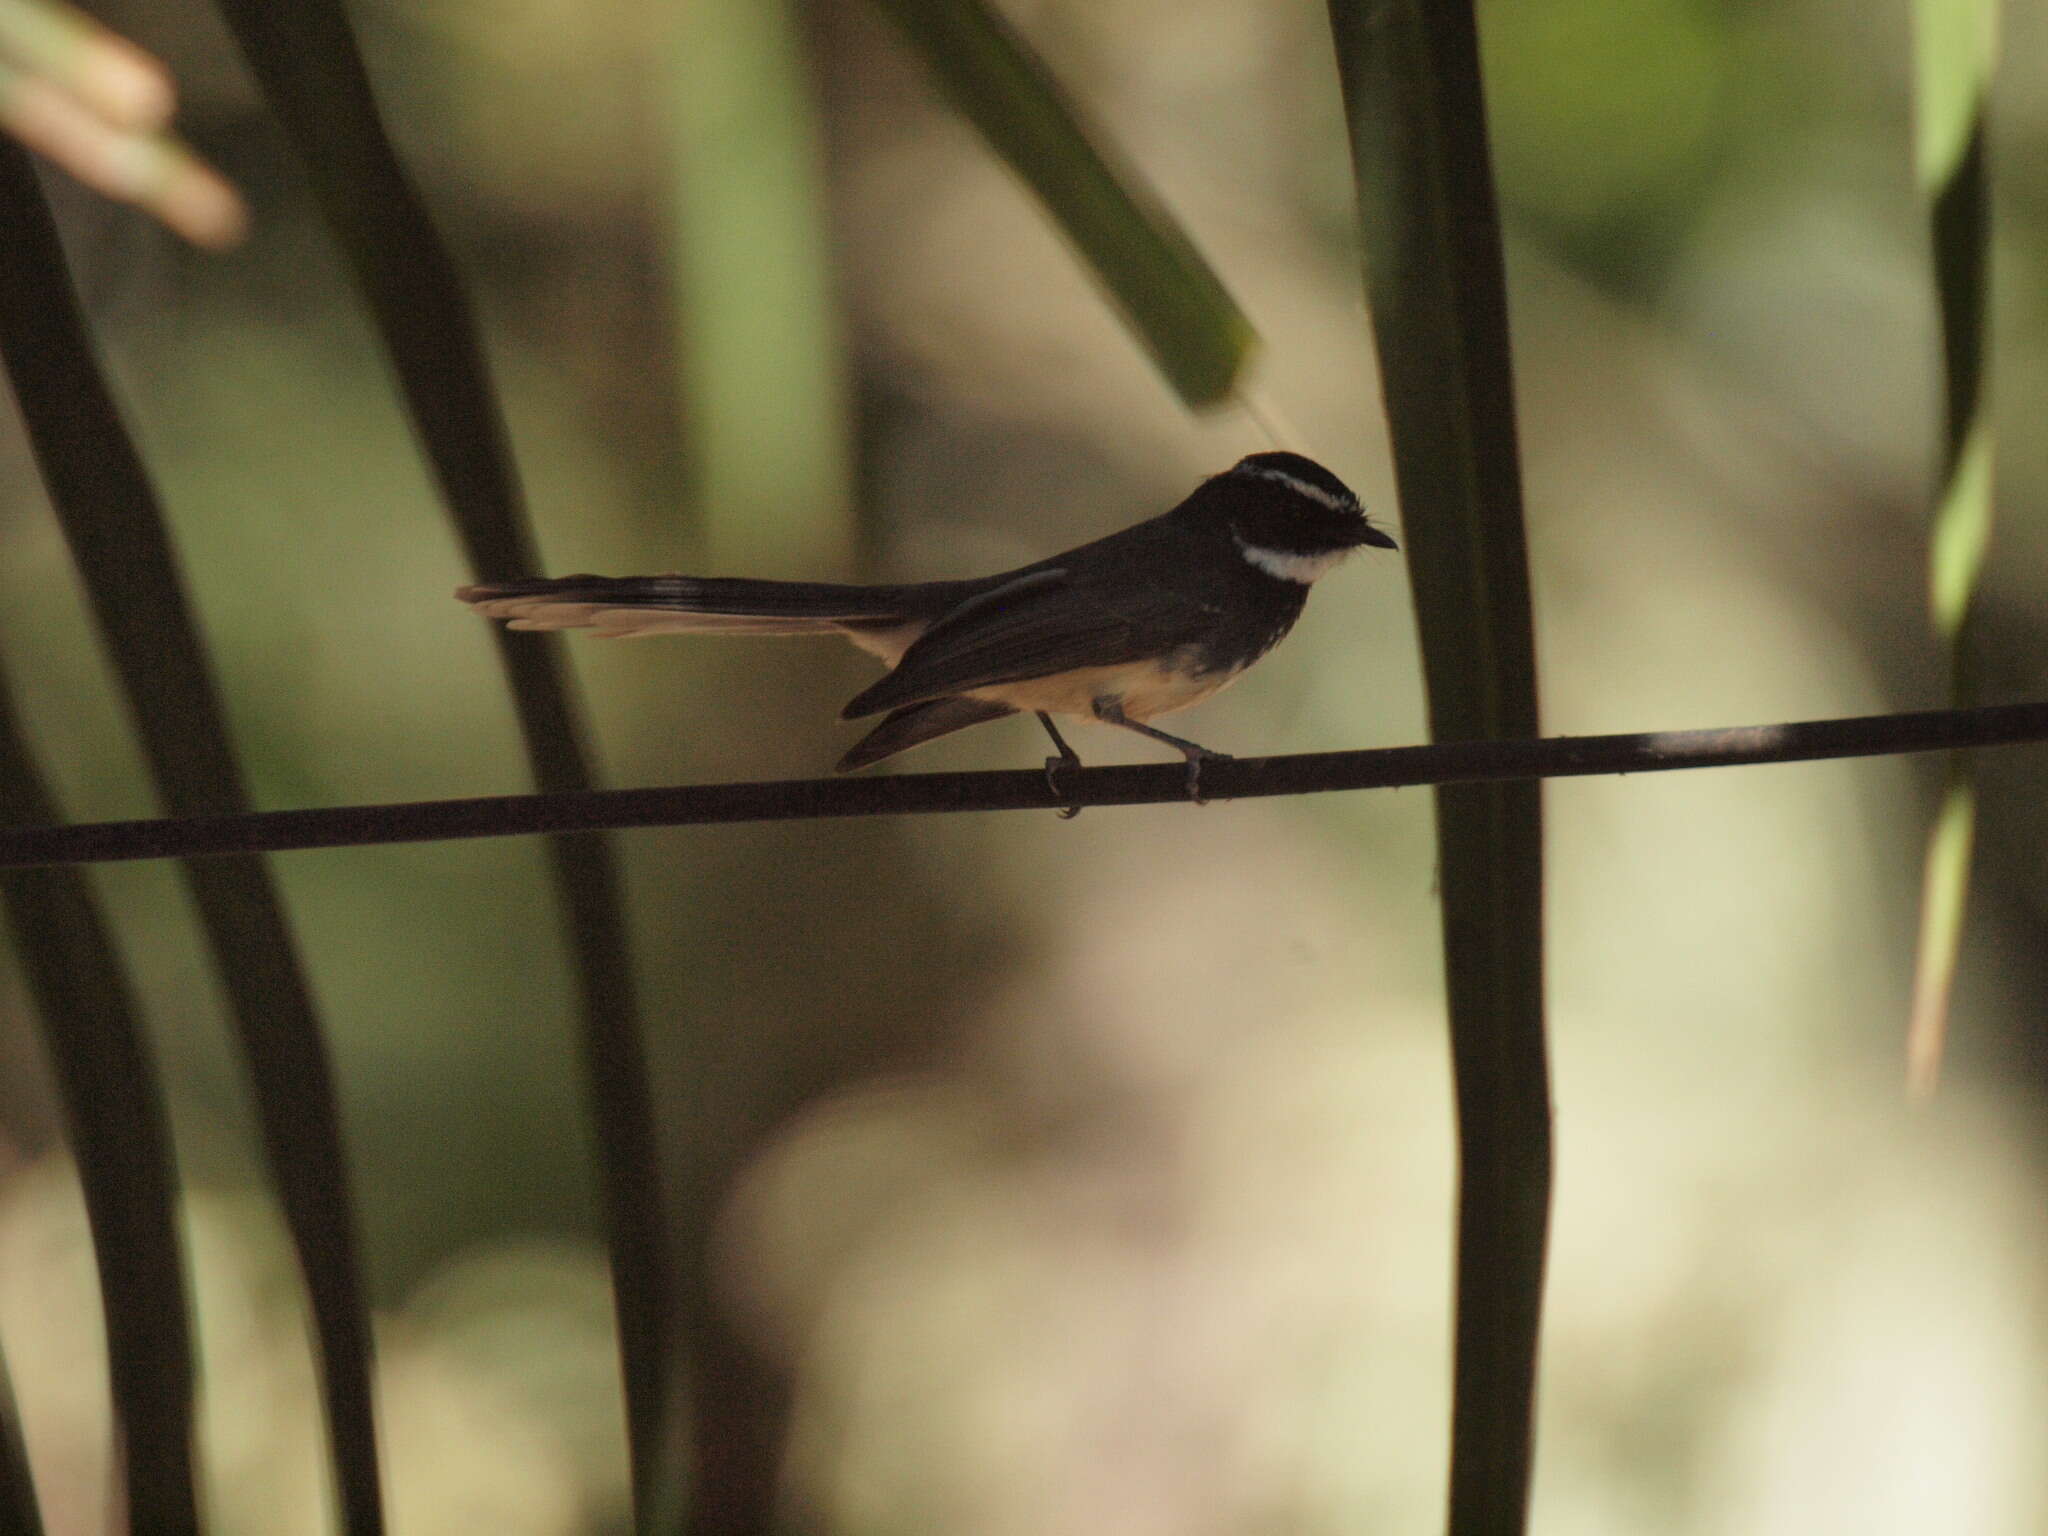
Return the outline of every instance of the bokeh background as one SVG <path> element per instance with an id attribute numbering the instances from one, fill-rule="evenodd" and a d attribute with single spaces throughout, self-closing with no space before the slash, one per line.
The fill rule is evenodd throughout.
<path id="1" fill-rule="evenodd" d="M 1440 1516 L 1447 1400 L 1451 1147 L 1428 796 L 1409 791 L 1205 807 L 631 833 L 622 841 L 679 1224 L 714 1222 L 731 1315 L 797 1386 L 787 1499 L 832 1532 L 1224 1534 L 1426 1529 Z M 2023 1534 L 2048 1528 L 2043 1092 L 2048 1086 L 2048 754 L 1988 756 L 1981 857 L 1948 1082 L 1925 1110 L 1903 1103 L 1901 1035 L 1930 763 L 1834 763 L 1554 784 L 1548 798 L 1560 1180 L 1535 1507 L 1539 1532 Z M 818 0 L 776 33 L 771 5 L 363 0 L 353 7 L 387 116 L 473 286 L 550 570 L 929 576 L 1017 564 L 1159 510 L 1265 437 L 1241 414 L 1189 420 L 1033 207 L 864 4 Z M 1939 383 L 1923 216 L 1912 187 L 1906 9 L 1830 0 L 1492 0 L 1480 7 L 1509 253 L 1548 730 L 1594 732 L 1796 719 L 1939 703 L 1921 574 Z M 205 9 L 133 0 L 100 13 L 174 66 L 190 135 L 253 199 L 255 237 L 226 258 L 190 254 L 131 214 L 53 186 L 106 353 L 167 502 L 261 803 L 279 807 L 521 791 L 525 772 L 484 627 L 447 597 L 463 575 L 368 326 L 283 142 Z M 376 1297 L 396 1529 L 537 1536 L 624 1529 L 626 1461 L 572 1001 L 539 847 L 521 841 L 287 855 L 275 860 L 333 1038 Z M 1393 516 L 1325 13 L 1305 0 L 1015 0 L 1005 8 L 1186 221 L 1266 336 L 1257 389 L 1379 511 Z M 255 1158 L 242 1076 L 174 873 L 148 864 L 101 870 L 172 1098 L 205 1359 L 207 1475 L 222 1531 L 315 1533 L 327 1520 L 298 1286 Z M 98 1530 L 107 1490 L 105 1378 L 83 1218 L 19 975 L 0 956 L 0 1331 L 53 1532 Z M 868 665 L 830 645 L 568 642 L 612 784 L 812 775 L 852 739 L 835 712 Z M 2011 5 L 1997 115 L 2001 517 L 1982 629 L 1994 697 L 2041 697 L 2048 686 L 2048 449 L 2029 409 L 2047 382 L 2048 12 Z M 0 420 L 0 605 L 16 687 L 73 817 L 155 810 L 12 413 Z M 1399 561 L 1373 555 L 1328 580 L 1290 643 L 1183 728 L 1240 754 L 1410 742 L 1423 723 Z M 1012 767 L 1043 755 L 1030 723 L 1010 721 L 932 745 L 916 767 Z M 787 99 L 741 89 L 709 38 L 756 26 L 801 72 Z M 1144 744 L 1082 728 L 1090 762 L 1144 758 Z"/>

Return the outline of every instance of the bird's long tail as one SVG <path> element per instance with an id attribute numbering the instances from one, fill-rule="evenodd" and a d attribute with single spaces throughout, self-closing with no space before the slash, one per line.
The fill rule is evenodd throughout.
<path id="1" fill-rule="evenodd" d="M 508 628 L 526 630 L 589 628 L 601 635 L 624 637 L 663 633 L 798 634 L 887 625 L 908 619 L 915 610 L 909 588 L 665 575 L 617 578 L 581 574 L 557 578 L 524 580 L 461 587 L 454 594 L 484 616 L 508 621 Z"/>

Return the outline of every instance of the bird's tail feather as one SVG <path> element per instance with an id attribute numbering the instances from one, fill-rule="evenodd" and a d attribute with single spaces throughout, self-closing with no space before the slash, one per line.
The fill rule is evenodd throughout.
<path id="1" fill-rule="evenodd" d="M 706 632 L 765 635 L 812 633 L 852 623 L 885 623 L 909 616 L 908 588 L 671 575 L 613 578 L 585 574 L 461 587 L 455 595 L 485 616 L 505 620 L 512 629 L 593 628 L 602 634 L 623 636 L 675 632 Z"/>
<path id="2" fill-rule="evenodd" d="M 895 710 L 843 756 L 836 766 L 837 772 L 848 772 L 882 760 L 946 734 L 1016 713 L 1010 706 L 963 696 L 954 696 L 912 703 Z"/>

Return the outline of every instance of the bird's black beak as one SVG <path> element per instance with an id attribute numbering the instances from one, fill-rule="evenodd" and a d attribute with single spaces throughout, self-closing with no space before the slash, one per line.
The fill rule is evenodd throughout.
<path id="1" fill-rule="evenodd" d="M 1392 536 L 1380 529 L 1367 524 L 1358 535 L 1358 543 L 1397 551 L 1399 546 Z"/>

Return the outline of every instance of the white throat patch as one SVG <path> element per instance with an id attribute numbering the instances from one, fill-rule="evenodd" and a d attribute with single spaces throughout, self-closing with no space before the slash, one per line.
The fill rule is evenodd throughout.
<path id="1" fill-rule="evenodd" d="M 1302 554 L 1275 550 L 1251 544 L 1233 534 L 1234 541 L 1246 561 L 1255 568 L 1275 578 L 1305 586 L 1313 583 L 1340 563 L 1349 551 L 1339 550 L 1318 554 Z"/>

